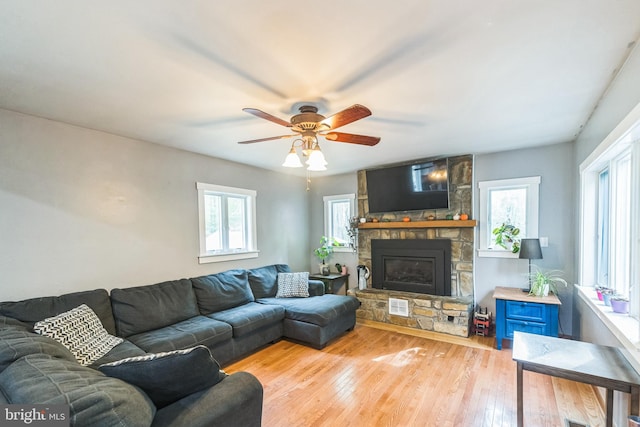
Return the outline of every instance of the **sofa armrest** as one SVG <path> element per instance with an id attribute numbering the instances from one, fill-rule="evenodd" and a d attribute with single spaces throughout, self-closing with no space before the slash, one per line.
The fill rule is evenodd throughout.
<path id="1" fill-rule="evenodd" d="M 151 427 L 170 426 L 209 427 L 223 426 L 228 427 L 260 427 L 262 418 L 263 394 L 263 387 L 256 377 L 247 372 L 238 372 L 228 376 L 215 385 L 205 390 L 194 393 L 157 411 Z"/>
<path id="2" fill-rule="evenodd" d="M 311 279 L 308 281 L 309 285 L 309 296 L 320 296 L 324 295 L 325 291 L 324 283 L 322 281 L 318 280 Z"/>

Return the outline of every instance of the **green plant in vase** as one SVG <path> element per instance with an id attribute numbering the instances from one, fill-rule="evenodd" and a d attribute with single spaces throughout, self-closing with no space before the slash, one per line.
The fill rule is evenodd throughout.
<path id="1" fill-rule="evenodd" d="M 551 292 L 557 295 L 558 293 L 558 286 L 561 285 L 565 287 L 567 286 L 566 280 L 561 277 L 563 271 L 557 270 L 552 270 L 544 271 L 540 269 L 537 269 L 531 273 L 530 280 L 531 286 L 530 291 L 530 295 L 539 296 L 547 296 Z"/>
<path id="2" fill-rule="evenodd" d="M 495 236 L 494 240 L 497 245 L 514 253 L 518 253 L 520 249 L 520 238 L 518 237 L 520 233 L 520 229 L 513 225 L 508 223 L 502 223 L 502 225 L 492 230 L 492 234 Z"/>
<path id="3" fill-rule="evenodd" d="M 326 236 L 322 236 L 320 240 L 320 246 L 314 250 L 314 255 L 319 259 L 321 263 L 319 266 L 321 274 L 328 275 L 329 273 L 329 267 L 326 261 L 329 257 L 333 251 L 333 245 L 329 241 L 329 240 Z"/>

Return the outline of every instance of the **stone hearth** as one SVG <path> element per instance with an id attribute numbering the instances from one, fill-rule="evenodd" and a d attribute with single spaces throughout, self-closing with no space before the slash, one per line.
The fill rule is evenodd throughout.
<path id="1" fill-rule="evenodd" d="M 397 291 L 391 291 L 372 289 L 361 290 L 353 289 L 348 291 L 361 302 L 361 306 L 356 313 L 357 318 L 442 333 L 468 338 L 471 326 L 473 307 L 473 297 L 446 297 Z M 408 317 L 389 314 L 389 297 L 408 301 Z"/>

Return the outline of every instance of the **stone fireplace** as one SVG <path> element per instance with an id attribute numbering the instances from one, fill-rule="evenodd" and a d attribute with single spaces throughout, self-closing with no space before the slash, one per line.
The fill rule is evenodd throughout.
<path id="1" fill-rule="evenodd" d="M 449 188 L 450 206 L 449 210 L 397 212 L 374 216 L 369 215 L 365 171 L 358 171 L 358 213 L 360 217 L 366 217 L 368 222 L 360 226 L 358 232 L 358 252 L 359 264 L 366 266 L 372 271 L 366 289 L 350 291 L 363 303 L 357 313 L 358 318 L 465 337 L 469 335 L 474 305 L 473 270 L 473 260 L 475 231 L 475 221 L 445 220 L 446 216 L 464 212 L 472 219 L 472 179 L 473 155 L 449 157 Z M 450 248 L 449 261 L 440 276 L 446 275 L 448 283 L 442 290 L 432 290 L 436 278 L 423 269 L 428 267 L 429 260 L 421 265 L 412 255 L 421 251 L 424 241 L 437 242 L 447 241 Z M 394 242 L 404 242 L 407 249 L 401 251 L 401 259 L 396 267 L 400 272 L 391 272 L 385 279 L 384 260 L 390 259 L 388 255 L 383 255 L 383 268 L 376 267 L 377 248 L 381 241 Z M 409 315 L 403 316 L 389 313 L 390 299 L 395 303 L 398 299 L 407 301 Z M 428 220 L 428 216 L 435 216 L 435 220 Z M 392 246 L 404 243 L 388 243 Z"/>

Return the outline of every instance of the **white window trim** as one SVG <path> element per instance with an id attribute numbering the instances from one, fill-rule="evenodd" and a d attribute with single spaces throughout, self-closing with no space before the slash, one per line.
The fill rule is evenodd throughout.
<path id="1" fill-rule="evenodd" d="M 527 187 L 527 236 L 522 237 L 534 238 L 538 237 L 539 209 L 539 185 L 541 181 L 541 176 L 484 181 L 478 183 L 479 189 L 480 208 L 479 217 L 479 246 L 477 253 L 479 257 L 510 258 L 518 258 L 518 254 L 505 249 L 489 249 L 488 231 L 487 229 L 489 221 L 488 191 L 493 188 L 518 188 Z"/>
<path id="2" fill-rule="evenodd" d="M 346 194 L 327 196 L 323 196 L 324 210 L 324 235 L 328 237 L 330 236 L 330 220 L 331 216 L 330 207 L 330 201 L 341 200 L 349 200 L 351 216 L 355 216 L 355 194 L 351 193 L 350 194 Z M 346 246 L 334 246 L 333 249 L 334 252 L 353 252 L 353 248 Z"/>
<path id="3" fill-rule="evenodd" d="M 595 236 L 595 226 L 586 214 L 588 209 L 595 205 L 596 196 L 595 192 L 586 190 L 594 187 L 597 176 L 594 171 L 603 169 L 609 159 L 619 154 L 630 144 L 640 139 L 640 104 L 638 104 L 610 133 L 579 166 L 580 178 L 580 210 L 579 241 L 578 289 L 589 289 L 594 293 L 593 288 L 595 278 L 591 268 L 596 247 Z M 594 303 L 592 298 L 582 298 L 593 303 L 588 305 L 629 352 L 629 361 L 633 363 L 635 368 L 640 370 L 640 322 L 631 316 L 617 315 L 625 318 L 624 324 L 611 321 L 613 313 L 604 317 L 599 304 Z M 640 177 L 637 169 L 640 165 L 640 143 L 637 142 L 634 148 L 633 160 L 636 168 L 633 179 L 636 185 L 640 185 Z M 636 302 L 636 311 L 640 303 L 639 289 L 632 289 L 630 295 L 632 315 Z M 640 238 L 632 246 L 632 257 L 637 258 L 640 254 Z M 636 264 L 632 274 L 632 280 L 640 283 L 640 269 Z M 632 234 L 639 237 L 640 227 L 636 221 L 632 225 Z M 631 207 L 636 213 L 640 213 L 640 203 L 637 199 L 635 205 Z"/>
<path id="4" fill-rule="evenodd" d="M 259 254 L 257 247 L 256 218 L 256 202 L 257 192 L 253 190 L 197 182 L 196 187 L 198 194 L 199 239 L 199 253 L 198 260 L 200 264 L 218 262 L 231 261 L 244 259 L 257 258 Z M 206 229 L 205 225 L 204 196 L 206 192 L 217 192 L 249 196 L 248 211 L 249 216 L 247 226 L 247 238 L 248 250 L 230 253 L 216 254 L 207 253 L 205 237 Z"/>

